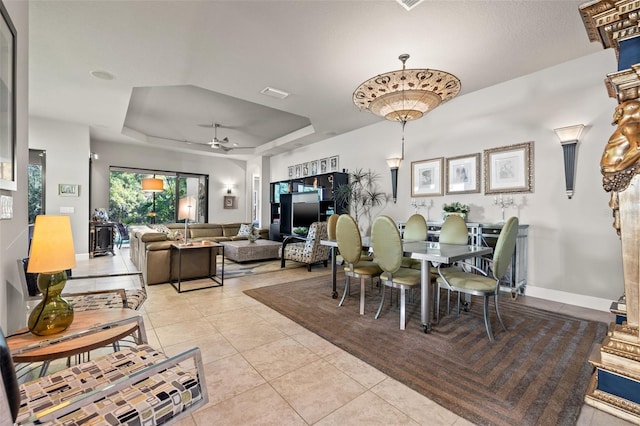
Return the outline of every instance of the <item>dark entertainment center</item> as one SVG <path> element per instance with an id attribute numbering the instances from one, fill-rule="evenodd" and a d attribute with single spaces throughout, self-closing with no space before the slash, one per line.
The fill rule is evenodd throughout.
<path id="1" fill-rule="evenodd" d="M 335 191 L 339 186 L 348 184 L 348 174 L 339 172 L 330 173 L 275 182 L 270 183 L 271 210 L 270 215 L 270 239 L 279 240 L 284 236 L 293 234 L 293 229 L 303 227 L 308 228 L 314 221 L 326 221 L 331 214 L 335 213 L 342 214 L 348 212 L 348 205 L 342 204 L 337 205 L 334 197 Z"/>

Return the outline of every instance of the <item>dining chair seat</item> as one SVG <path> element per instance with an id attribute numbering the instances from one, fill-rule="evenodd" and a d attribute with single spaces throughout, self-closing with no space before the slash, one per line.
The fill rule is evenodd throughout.
<path id="1" fill-rule="evenodd" d="M 348 264 L 344 266 L 343 271 L 352 273 L 354 276 L 367 275 L 365 276 L 374 275 L 380 273 L 380 268 L 375 262 L 366 260 L 362 260 L 357 263 L 353 265 Z"/>

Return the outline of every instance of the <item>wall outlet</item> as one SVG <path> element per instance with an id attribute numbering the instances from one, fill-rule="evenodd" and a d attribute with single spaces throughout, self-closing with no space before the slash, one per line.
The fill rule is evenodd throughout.
<path id="1" fill-rule="evenodd" d="M 73 214 L 75 210 L 74 207 L 62 207 L 61 205 L 60 209 L 60 213 L 63 214 Z"/>

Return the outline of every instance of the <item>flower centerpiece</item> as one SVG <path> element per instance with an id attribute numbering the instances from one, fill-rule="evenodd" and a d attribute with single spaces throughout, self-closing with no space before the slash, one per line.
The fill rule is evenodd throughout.
<path id="1" fill-rule="evenodd" d="M 469 205 L 458 202 L 451 202 L 453 203 L 443 205 L 443 220 L 446 220 L 447 217 L 451 215 L 458 215 L 465 219 L 470 210 Z"/>

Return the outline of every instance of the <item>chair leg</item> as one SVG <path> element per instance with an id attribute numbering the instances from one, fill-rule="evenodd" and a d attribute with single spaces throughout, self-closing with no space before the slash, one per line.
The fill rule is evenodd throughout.
<path id="1" fill-rule="evenodd" d="M 350 291 L 350 281 L 349 276 L 345 276 L 345 287 L 343 295 L 340 302 L 338 306 L 343 306 L 345 300 Z"/>
<path id="2" fill-rule="evenodd" d="M 377 312 L 375 316 L 375 319 L 378 319 L 381 313 L 382 308 L 384 303 L 385 297 L 385 292 L 386 294 L 385 287 L 387 286 L 383 286 L 382 291 L 382 296 L 378 311 Z"/>
<path id="3" fill-rule="evenodd" d="M 495 305 L 496 313 L 499 321 L 504 331 L 508 331 L 507 330 L 503 322 L 499 311 L 498 300 L 499 295 L 496 291 L 495 298 L 495 302 L 494 300 Z"/>
<path id="4" fill-rule="evenodd" d="M 405 289 L 404 287 L 400 287 L 399 292 L 400 290 L 400 328 L 401 330 L 405 330 L 406 318 L 405 306 L 406 298 Z"/>
<path id="5" fill-rule="evenodd" d="M 491 328 L 491 326 L 489 318 L 489 298 L 488 296 L 484 296 L 484 318 L 485 326 L 490 342 L 493 342 L 494 340 Z"/>
<path id="6" fill-rule="evenodd" d="M 360 279 L 360 315 L 364 315 L 365 295 L 365 289 L 366 285 L 364 276 L 361 276 Z"/>
<path id="7" fill-rule="evenodd" d="M 436 284 L 436 307 L 435 311 L 436 319 L 435 323 L 438 324 L 439 324 L 439 320 L 440 314 L 439 316 L 440 306 L 440 298 L 441 300 L 440 293 L 440 288 L 439 284 Z"/>

